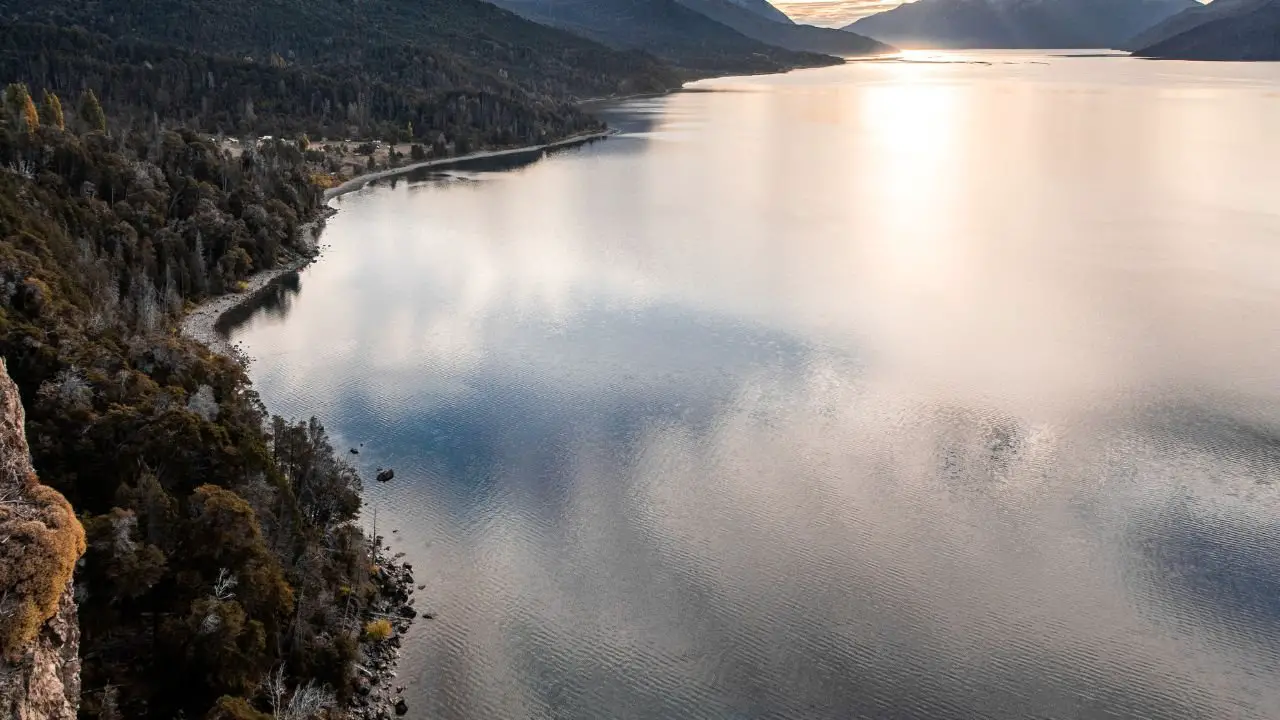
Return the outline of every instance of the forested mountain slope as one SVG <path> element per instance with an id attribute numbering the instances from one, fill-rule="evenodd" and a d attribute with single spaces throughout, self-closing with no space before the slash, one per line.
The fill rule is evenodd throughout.
<path id="1" fill-rule="evenodd" d="M 272 669 L 282 668 L 291 689 L 313 680 L 340 698 L 351 693 L 361 617 L 371 595 L 369 552 L 354 519 L 360 505 L 359 478 L 334 457 L 319 425 L 269 420 L 239 366 L 175 335 L 171 329 L 186 303 L 231 289 L 247 274 L 305 250 L 298 228 L 316 214 L 321 189 L 312 182 L 299 149 L 283 142 L 233 158 L 199 135 L 157 129 L 123 133 L 91 93 L 61 97 L 15 84 L 7 87 L 0 111 L 0 351 L 21 393 L 32 460 L 43 482 L 65 495 L 84 524 L 88 549 L 75 578 L 82 638 L 84 717 L 203 717 L 216 702 L 266 705 L 259 686 Z"/>
<path id="2" fill-rule="evenodd" d="M 677 78 L 652 57 L 639 53 L 621 52 L 556 29 L 532 23 L 482 0 L 305 0 L 44 0 L 34 3 L 23 0 L 0 0 L 0 19 L 46 23 L 65 28 L 77 26 L 119 40 L 142 40 L 199 52 L 326 69 L 367 79 L 427 79 L 442 69 L 453 74 L 467 90 L 492 88 L 495 78 L 507 79 L 528 92 L 559 97 L 594 97 L 620 92 L 637 92 L 676 86 Z M 394 78 L 388 75 L 387 60 L 408 49 L 413 57 L 397 61 L 402 72 Z M 405 64 L 412 64 L 417 77 L 403 73 Z"/>
<path id="3" fill-rule="evenodd" d="M 601 127 L 598 122 L 564 101 L 527 92 L 501 77 L 482 75 L 431 51 L 403 47 L 366 50 L 367 57 L 376 57 L 381 70 L 378 78 L 331 64 L 323 68 L 246 61 L 242 59 L 204 54 L 149 42 L 112 40 L 106 36 L 44 25 L 0 23 L 0 77 L 73 97 L 90 88 L 111 111 L 114 122 L 140 129 L 179 125 L 212 133 L 324 137 L 366 137 L 405 141 L 461 143 L 471 147 L 538 143 Z"/>

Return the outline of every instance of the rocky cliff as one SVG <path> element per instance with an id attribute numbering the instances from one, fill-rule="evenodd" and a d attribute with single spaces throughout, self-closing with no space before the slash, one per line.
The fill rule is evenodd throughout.
<path id="1" fill-rule="evenodd" d="M 69 504 L 59 493 L 39 483 L 33 470 L 24 430 L 25 417 L 18 390 L 0 360 L 0 717 L 22 720 L 75 720 L 79 705 L 79 631 L 71 581 L 76 562 L 85 550 L 84 533 Z"/>

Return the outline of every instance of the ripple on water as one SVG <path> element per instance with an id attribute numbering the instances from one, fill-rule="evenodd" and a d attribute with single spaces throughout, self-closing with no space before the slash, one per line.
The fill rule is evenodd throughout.
<path id="1" fill-rule="evenodd" d="M 257 359 L 250 371 L 269 408 L 290 415 L 318 415 L 364 472 L 394 466 L 394 482 L 368 484 L 366 519 L 409 555 L 434 621 L 414 624 L 400 671 L 415 718 L 600 720 L 1102 718 L 1280 718 L 1280 529 L 1275 482 L 1280 466 L 1275 282 L 1280 222 L 1264 203 L 1280 194 L 1271 69 L 1239 66 L 1231 88 L 1206 81 L 1201 66 L 1055 57 L 1033 74 L 1001 66 L 865 64 L 772 78 L 725 79 L 711 86 L 750 91 L 691 93 L 634 102 L 609 114 L 625 136 L 495 175 L 474 169 L 346 195 L 325 236 L 332 249 L 275 303 L 233 331 Z"/>

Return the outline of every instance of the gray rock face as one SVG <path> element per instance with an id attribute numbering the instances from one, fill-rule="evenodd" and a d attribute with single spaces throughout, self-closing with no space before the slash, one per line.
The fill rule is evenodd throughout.
<path id="1" fill-rule="evenodd" d="M 71 584 L 68 582 L 55 616 L 45 623 L 36 639 L 16 662 L 5 661 L 0 673 L 5 675 L 0 691 L 0 714 L 7 710 L 13 720 L 76 720 L 80 701 L 80 662 L 79 655 L 80 633 L 78 625 L 77 608 L 72 596 Z"/>
<path id="2" fill-rule="evenodd" d="M 0 361 L 0 528 L 7 538 L 0 556 L 0 603 L 0 632 L 0 717 L 16 720 L 76 720 L 80 699 L 80 634 L 71 578 L 75 562 L 84 551 L 83 531 L 63 496 L 36 481 L 24 432 L 25 417 L 17 388 Z"/>

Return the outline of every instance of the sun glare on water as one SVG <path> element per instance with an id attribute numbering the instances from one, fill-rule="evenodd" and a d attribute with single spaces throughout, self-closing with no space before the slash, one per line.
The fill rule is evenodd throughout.
<path id="1" fill-rule="evenodd" d="M 898 58 L 904 61 L 915 62 L 924 62 L 947 63 L 958 62 L 966 60 L 964 56 L 954 52 L 950 52 L 936 49 L 902 49 Z"/>

